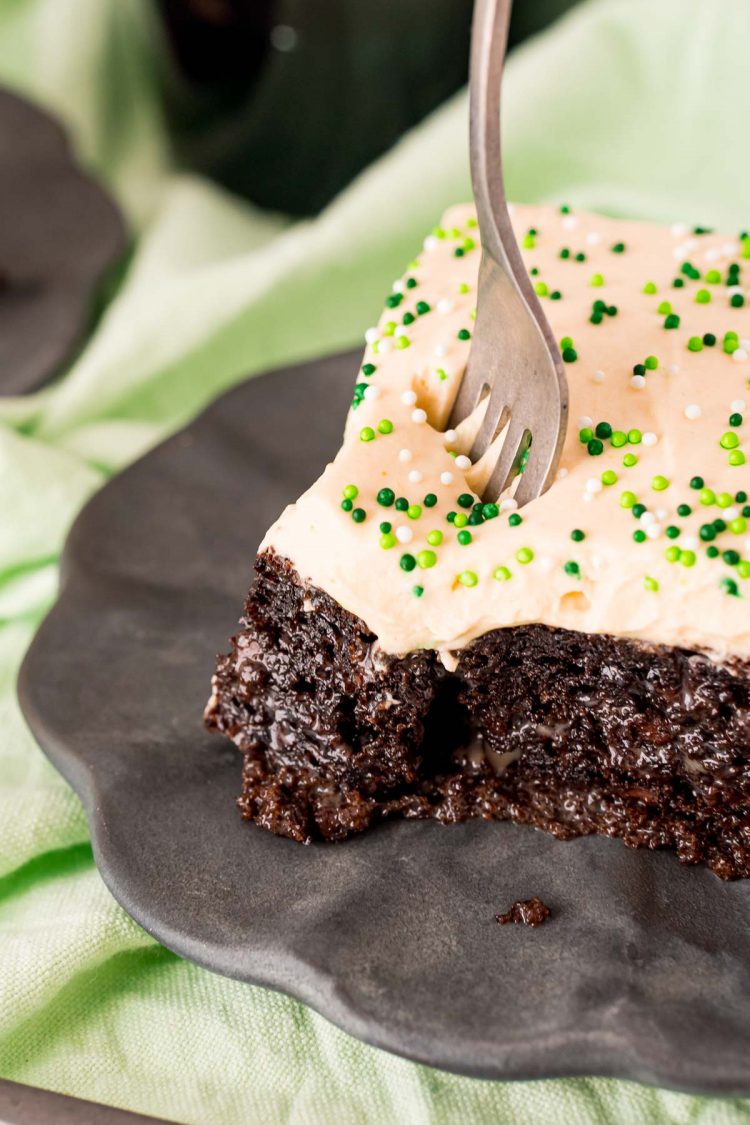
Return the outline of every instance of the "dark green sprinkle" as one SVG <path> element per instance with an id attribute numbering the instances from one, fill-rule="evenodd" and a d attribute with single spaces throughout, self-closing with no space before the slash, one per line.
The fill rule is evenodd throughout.
<path id="1" fill-rule="evenodd" d="M 395 499 L 395 506 L 396 510 L 401 511 L 406 511 L 409 506 L 408 499 L 401 497 Z"/>
<path id="2" fill-rule="evenodd" d="M 375 365 L 371 363 L 365 363 L 361 369 L 363 374 L 368 377 L 375 373 L 376 369 Z"/>
<path id="3" fill-rule="evenodd" d="M 603 439 L 607 439 L 611 437 L 612 431 L 612 427 L 608 422 L 602 421 L 596 425 L 595 431 L 596 437 Z"/>
<path id="4" fill-rule="evenodd" d="M 521 515 L 517 513 L 512 513 L 508 519 L 509 526 L 514 527 L 518 526 L 522 524 L 523 520 Z"/>
<path id="5" fill-rule="evenodd" d="M 566 574 L 573 575 L 580 575 L 580 567 L 578 563 L 572 560 L 568 561 L 564 564 L 564 570 Z"/>
<path id="6" fill-rule="evenodd" d="M 449 511 L 446 516 L 446 520 L 450 523 L 454 522 L 457 513 L 453 511 Z"/>
<path id="7" fill-rule="evenodd" d="M 733 413 L 729 418 L 729 425 L 736 428 L 742 425 L 743 419 L 742 415 L 738 413 Z"/>
<path id="8" fill-rule="evenodd" d="M 430 508 L 435 506 L 437 502 L 437 497 L 434 493 L 429 493 L 424 496 L 423 502 L 424 506 Z"/>
<path id="9" fill-rule="evenodd" d="M 574 529 L 571 533 L 571 539 L 575 542 L 582 542 L 585 538 L 585 532 L 579 529 Z"/>
<path id="10" fill-rule="evenodd" d="M 389 534 L 392 530 L 392 525 L 389 521 L 384 521 L 379 525 L 379 529 L 382 534 Z"/>
<path id="11" fill-rule="evenodd" d="M 352 511 L 353 507 L 353 501 L 350 499 L 344 499 L 341 503 L 341 508 L 346 512 Z"/>
<path id="12" fill-rule="evenodd" d="M 598 439 L 594 438 L 587 443 L 587 450 L 590 456 L 597 456 L 603 453 L 604 447 L 602 442 Z"/>
<path id="13" fill-rule="evenodd" d="M 684 285 L 684 279 L 680 277 L 676 277 L 672 284 L 674 288 L 682 288 Z"/>
<path id="14" fill-rule="evenodd" d="M 680 317 L 676 314 L 672 313 L 672 314 L 667 315 L 664 321 L 664 329 L 677 329 L 680 324 Z"/>
<path id="15" fill-rule="evenodd" d="M 385 303 L 387 307 L 392 308 L 396 308 L 402 302 L 403 298 L 403 294 L 399 293 L 393 293 L 388 296 Z"/>
<path id="16" fill-rule="evenodd" d="M 467 530 L 460 530 L 457 535 L 457 540 L 460 545 L 469 545 L 472 541 L 472 533 Z"/>
<path id="17" fill-rule="evenodd" d="M 739 590 L 736 580 L 729 578 L 723 578 L 721 581 L 721 586 L 729 596 L 739 596 Z"/>
<path id="18" fill-rule="evenodd" d="M 395 497 L 395 493 L 389 488 L 382 488 L 377 494 L 376 500 L 379 505 L 386 507 L 390 506 L 394 503 Z"/>
<path id="19" fill-rule="evenodd" d="M 431 311 L 430 305 L 426 302 L 420 300 L 416 305 L 416 311 L 418 315 L 422 316 Z"/>
<path id="20" fill-rule="evenodd" d="M 571 253 L 569 249 L 564 247 L 560 250 L 559 257 L 564 260 L 569 259 Z"/>
<path id="21" fill-rule="evenodd" d="M 589 319 L 591 323 L 597 325 L 602 323 L 603 319 L 603 314 L 599 312 L 592 312 L 592 313 Z"/>
<path id="22" fill-rule="evenodd" d="M 713 527 L 717 533 L 724 533 L 727 529 L 727 524 L 722 518 L 718 518 L 713 521 Z"/>
<path id="23" fill-rule="evenodd" d="M 680 533 L 680 528 L 673 525 L 668 525 L 665 531 L 668 538 L 673 539 L 679 537 Z"/>
<path id="24" fill-rule="evenodd" d="M 735 502 L 742 504 L 746 503 L 748 498 L 747 493 L 743 490 L 739 490 L 735 495 Z"/>
<path id="25" fill-rule="evenodd" d="M 633 372 L 635 375 L 646 376 L 647 369 L 644 364 L 640 363 L 633 366 Z"/>
<path id="26" fill-rule="evenodd" d="M 453 252 L 455 257 L 459 258 L 464 256 L 465 250 L 460 246 L 455 248 Z"/>
<path id="27" fill-rule="evenodd" d="M 481 512 L 473 511 L 469 517 L 468 520 L 469 525 L 475 526 L 479 526 L 484 522 L 484 518 Z"/>
<path id="28" fill-rule="evenodd" d="M 710 545 L 712 546 L 707 547 L 706 552 L 707 557 L 711 558 L 715 558 L 719 556 L 719 550 L 716 546 Z"/>
<path id="29" fill-rule="evenodd" d="M 699 530 L 699 536 L 703 542 L 712 542 L 716 537 L 716 531 L 712 524 L 703 524 Z"/>
<path id="30" fill-rule="evenodd" d="M 729 549 L 722 552 L 722 559 L 727 565 L 734 566 L 738 565 L 741 560 L 741 555 L 735 550 Z"/>
<path id="31" fill-rule="evenodd" d="M 404 313 L 402 320 L 404 325 L 410 325 L 416 320 L 415 315 L 408 311 Z"/>
<path id="32" fill-rule="evenodd" d="M 743 307 L 745 303 L 745 298 L 743 294 L 736 293 L 731 296 L 730 303 L 731 307 L 738 308 Z"/>
<path id="33" fill-rule="evenodd" d="M 471 339 L 471 334 L 469 330 L 461 328 L 457 334 L 457 338 L 463 341 Z"/>
<path id="34" fill-rule="evenodd" d="M 408 278 L 405 283 L 406 288 L 411 289 L 415 288 L 417 285 L 416 279 L 412 278 Z"/>
<path id="35" fill-rule="evenodd" d="M 687 517 L 692 514 L 692 508 L 688 505 L 683 503 L 678 506 L 677 510 L 677 514 L 683 518 Z"/>
<path id="36" fill-rule="evenodd" d="M 424 594 L 424 588 L 420 585 L 415 585 L 412 589 L 413 596 L 420 597 Z"/>
<path id="37" fill-rule="evenodd" d="M 472 507 L 474 502 L 471 494 L 464 493 L 458 496 L 457 501 L 460 507 L 466 509 Z"/>
<path id="38" fill-rule="evenodd" d="M 743 507 L 742 514 L 745 518 L 750 518 L 750 505 L 746 505 L 748 506 Z"/>
<path id="39" fill-rule="evenodd" d="M 563 360 L 567 363 L 571 363 L 577 361 L 577 351 L 572 347 L 567 347 L 562 351 L 562 356 Z"/>
<path id="40" fill-rule="evenodd" d="M 633 506 L 632 511 L 634 518 L 639 519 L 647 510 L 645 505 L 641 503 L 638 503 Z"/>
<path id="41" fill-rule="evenodd" d="M 640 543 L 645 541 L 647 537 L 645 531 L 638 529 L 633 532 L 633 536 L 634 541 Z"/>
<path id="42" fill-rule="evenodd" d="M 483 505 L 482 509 L 482 513 L 485 519 L 488 520 L 495 518 L 499 515 L 499 508 L 497 504 L 491 502 Z"/>
<path id="43" fill-rule="evenodd" d="M 402 555 L 399 562 L 401 569 L 407 572 L 412 571 L 416 566 L 416 560 L 414 556 L 408 553 Z"/>
<path id="44" fill-rule="evenodd" d="M 365 521 L 366 517 L 366 513 L 364 509 L 360 508 L 355 508 L 352 512 L 352 518 L 355 523 L 361 523 Z"/>
<path id="45" fill-rule="evenodd" d="M 703 335 L 703 341 L 704 345 L 711 347 L 716 345 L 716 336 L 712 333 L 707 333 Z"/>
<path id="46" fill-rule="evenodd" d="M 558 290 L 553 290 L 549 295 L 551 300 L 560 300 L 562 296 L 561 292 Z"/>
<path id="47" fill-rule="evenodd" d="M 694 490 L 701 490 L 704 486 L 704 480 L 701 476 L 696 476 L 690 479 L 690 488 Z"/>
<path id="48" fill-rule="evenodd" d="M 582 252 L 580 252 L 575 255 L 575 260 L 578 262 L 582 262 L 586 261 L 586 255 Z"/>
<path id="49" fill-rule="evenodd" d="M 612 247 L 612 252 L 617 253 L 623 253 L 625 250 L 625 244 L 622 242 L 616 242 Z"/>

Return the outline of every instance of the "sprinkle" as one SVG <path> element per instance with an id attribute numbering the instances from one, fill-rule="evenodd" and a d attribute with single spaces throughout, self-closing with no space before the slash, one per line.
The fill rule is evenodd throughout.
<path id="1" fill-rule="evenodd" d="M 456 430 L 450 429 L 445 431 L 444 436 L 446 442 L 451 443 L 455 442 L 457 435 Z"/>
<path id="2" fill-rule="evenodd" d="M 658 581 L 654 578 L 650 576 L 644 576 L 644 587 L 647 591 L 652 592 L 659 592 L 659 585 Z"/>
<path id="3" fill-rule="evenodd" d="M 380 335 L 379 331 L 377 327 L 374 326 L 367 329 L 365 333 L 365 341 L 367 344 L 371 344 L 378 340 Z"/>
<path id="4" fill-rule="evenodd" d="M 639 462 L 637 456 L 631 453 L 626 453 L 623 458 L 623 466 L 628 468 L 633 467 Z"/>
<path id="5" fill-rule="evenodd" d="M 645 282 L 642 292 L 645 294 L 652 295 L 657 293 L 657 285 L 653 282 Z"/>
<path id="6" fill-rule="evenodd" d="M 376 436 L 374 430 L 368 426 L 361 429 L 359 433 L 360 441 L 365 442 L 370 442 L 374 440 Z"/>
<path id="7" fill-rule="evenodd" d="M 366 517 L 366 512 L 361 508 L 355 508 L 351 513 L 353 521 L 356 523 L 361 523 L 365 521 Z"/>
<path id="8" fill-rule="evenodd" d="M 670 481 L 664 475 L 655 475 L 652 479 L 651 486 L 654 491 L 664 491 L 669 487 Z"/>
<path id="9" fill-rule="evenodd" d="M 498 566 L 493 573 L 494 578 L 499 581 L 507 581 L 511 579 L 513 573 L 505 566 Z"/>
<path id="10" fill-rule="evenodd" d="M 745 454 L 740 449 L 735 449 L 728 455 L 728 462 L 730 466 L 737 467 L 745 464 L 746 460 Z"/>
<path id="11" fill-rule="evenodd" d="M 604 382 L 605 378 L 605 374 L 602 370 L 598 370 L 594 372 L 592 378 L 595 383 L 600 384 Z"/>
<path id="12" fill-rule="evenodd" d="M 469 330 L 462 328 L 457 334 L 457 338 L 462 341 L 470 340 L 471 334 Z"/>
<path id="13" fill-rule="evenodd" d="M 396 536 L 389 532 L 386 532 L 381 535 L 380 542 L 380 547 L 385 550 L 388 550 L 394 547 L 397 541 Z"/>
<path id="14" fill-rule="evenodd" d="M 407 553 L 402 555 L 399 561 L 399 564 L 402 570 L 409 572 L 415 568 L 416 564 L 416 560 L 413 555 Z"/>
<path id="15" fill-rule="evenodd" d="M 388 419 L 381 419 L 378 423 L 377 427 L 379 432 L 384 435 L 390 434 L 393 430 L 393 423 Z"/>
<path id="16" fill-rule="evenodd" d="M 642 444 L 648 447 L 652 447 L 656 445 L 658 441 L 658 438 L 656 434 L 652 432 L 645 432 L 642 436 Z"/>
<path id="17" fill-rule="evenodd" d="M 594 273 L 591 277 L 588 284 L 592 287 L 602 287 L 604 284 L 604 276 L 600 273 Z"/>
<path id="18" fill-rule="evenodd" d="M 515 512 L 508 517 L 508 523 L 510 527 L 514 527 L 518 526 L 522 524 L 523 520 L 522 516 L 516 512 Z"/>
<path id="19" fill-rule="evenodd" d="M 564 563 L 564 569 L 565 573 L 571 575 L 576 576 L 580 576 L 580 567 L 578 563 L 571 560 Z"/>
<path id="20" fill-rule="evenodd" d="M 574 529 L 571 533 L 571 539 L 575 542 L 581 542 L 586 538 L 585 534 L 586 533 L 579 529 Z"/>
<path id="21" fill-rule="evenodd" d="M 458 576 L 458 582 L 469 588 L 474 587 L 478 584 L 478 577 L 475 572 L 468 570 L 464 570 Z"/>
<path id="22" fill-rule="evenodd" d="M 457 536 L 457 540 L 460 545 L 466 546 L 472 543 L 472 535 L 470 531 L 466 530 L 459 531 Z"/>
<path id="23" fill-rule="evenodd" d="M 529 564 L 534 559 L 534 553 L 532 549 L 528 547 L 521 547 L 516 553 L 516 558 L 519 563 L 523 565 Z"/>
<path id="24" fill-rule="evenodd" d="M 423 474 L 418 470 L 414 469 L 409 472 L 408 477 L 409 481 L 413 483 L 419 483 L 423 478 Z"/>
<path id="25" fill-rule="evenodd" d="M 701 417 L 702 411 L 700 405 L 696 404 L 690 404 L 685 407 L 684 411 L 685 417 L 691 420 L 696 420 Z"/>
<path id="26" fill-rule="evenodd" d="M 612 252 L 619 254 L 624 252 L 626 248 L 624 242 L 616 242 L 611 248 Z"/>
<path id="27" fill-rule="evenodd" d="M 417 398 L 416 392 L 412 390 L 407 390 L 402 393 L 401 398 L 401 402 L 407 405 L 412 405 L 416 402 Z"/>
<path id="28" fill-rule="evenodd" d="M 471 467 L 471 461 L 469 457 L 465 455 L 461 454 L 455 458 L 456 467 L 461 470 L 466 470 Z"/>
<path id="29" fill-rule="evenodd" d="M 589 245 L 597 245 L 601 242 L 602 238 L 601 234 L 597 231 L 589 231 L 586 237 L 586 240 Z"/>
<path id="30" fill-rule="evenodd" d="M 720 446 L 724 449 L 727 450 L 735 449 L 739 444 L 739 438 L 735 432 L 727 431 L 722 436 L 719 441 Z"/>
<path id="31" fill-rule="evenodd" d="M 350 484 L 342 489 L 342 494 L 345 499 L 354 500 L 358 495 L 359 491 L 356 485 Z"/>
<path id="32" fill-rule="evenodd" d="M 371 401 L 380 396 L 380 388 L 375 385 L 369 385 L 364 388 L 363 394 L 364 400 Z"/>
<path id="33" fill-rule="evenodd" d="M 631 386 L 636 389 L 643 389 L 646 385 L 646 380 L 645 376 L 641 375 L 633 375 L 630 380 Z"/>
<path id="34" fill-rule="evenodd" d="M 733 360 L 739 362 L 747 360 L 748 356 L 748 351 L 743 348 L 736 348 L 733 353 Z"/>
<path id="35" fill-rule="evenodd" d="M 454 302 L 448 298 L 443 298 L 438 301 L 437 306 L 436 306 L 438 313 L 443 314 L 450 313 L 454 307 Z"/>
<path id="36" fill-rule="evenodd" d="M 637 497 L 635 493 L 629 490 L 625 490 L 621 495 L 620 500 L 620 507 L 627 509 L 631 509 L 637 504 Z"/>
<path id="37" fill-rule="evenodd" d="M 614 485 L 617 481 L 618 477 L 616 472 L 612 470 L 606 470 L 601 474 L 601 478 L 603 485 L 608 486 Z"/>
<path id="38" fill-rule="evenodd" d="M 448 471 L 443 471 L 440 476 L 440 480 L 443 485 L 449 485 L 453 482 L 454 478 L 453 474 Z"/>
<path id="39" fill-rule="evenodd" d="M 399 461 L 406 463 L 412 460 L 413 454 L 408 448 L 404 448 L 399 451 Z"/>
<path id="40" fill-rule="evenodd" d="M 590 494 L 597 494 L 603 490 L 603 486 L 601 480 L 596 477 L 589 479 L 586 483 L 586 491 Z"/>
<path id="41" fill-rule="evenodd" d="M 412 422 L 419 424 L 426 422 L 427 418 L 427 414 L 425 410 L 421 408 L 415 408 L 411 414 L 411 418 Z"/>
<path id="42" fill-rule="evenodd" d="M 437 557 L 434 551 L 425 549 L 419 552 L 416 557 L 417 566 L 421 569 L 429 569 L 435 566 L 437 561 Z"/>
<path id="43" fill-rule="evenodd" d="M 442 531 L 436 529 L 429 532 L 427 536 L 427 541 L 430 546 L 438 546 L 442 544 L 444 538 Z"/>

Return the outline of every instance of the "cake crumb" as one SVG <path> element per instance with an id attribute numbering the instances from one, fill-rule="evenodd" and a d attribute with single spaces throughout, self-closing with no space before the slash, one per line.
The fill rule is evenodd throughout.
<path id="1" fill-rule="evenodd" d="M 512 923 L 535 927 L 544 923 L 551 914 L 550 909 L 539 897 L 535 896 L 528 900 L 515 901 L 506 913 L 496 915 L 496 921 L 501 925 Z"/>

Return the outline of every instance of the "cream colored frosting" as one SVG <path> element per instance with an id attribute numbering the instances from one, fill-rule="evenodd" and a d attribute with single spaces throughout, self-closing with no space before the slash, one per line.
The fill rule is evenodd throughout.
<path id="1" fill-rule="evenodd" d="M 509 526 L 510 508 L 470 530 L 473 541 L 463 546 L 446 513 L 463 511 L 456 499 L 479 485 L 479 471 L 461 455 L 471 441 L 466 431 L 454 436 L 443 432 L 472 343 L 458 333 L 472 328 L 480 250 L 471 207 L 452 208 L 402 281 L 393 284 L 399 306 L 386 308 L 376 329 L 368 329 L 364 363 L 376 366 L 373 374 L 357 376 L 369 389 L 348 416 L 342 449 L 320 478 L 270 529 L 261 549 L 271 547 L 292 562 L 300 574 L 366 622 L 387 653 L 434 647 L 445 656 L 494 628 L 533 622 L 709 651 L 719 658 L 750 655 L 750 523 L 735 493 L 750 490 L 750 464 L 734 464 L 719 439 L 730 430 L 750 458 L 750 304 L 733 308 L 732 294 L 748 295 L 750 240 L 604 218 L 545 207 L 515 207 L 513 224 L 556 337 L 571 336 L 577 359 L 566 363 L 570 392 L 570 421 L 558 478 L 546 494 L 523 508 L 521 525 Z M 605 438 L 603 454 L 592 457 L 578 430 L 605 421 L 616 431 L 641 430 L 643 441 L 618 447 Z M 417 519 L 375 502 L 382 487 L 422 507 Z M 359 524 L 340 505 L 347 485 L 359 489 L 353 504 L 367 515 Z M 720 518 L 728 525 L 710 544 L 699 537 L 700 527 Z M 399 563 L 404 553 L 427 563 L 433 550 L 435 565 L 406 572 Z M 727 507 L 699 502 L 711 497 L 689 486 L 696 475 Z M 387 550 L 381 544 L 383 520 L 404 540 Z M 591 324 L 592 305 L 599 299 L 618 310 Z M 637 519 L 622 496 L 632 492 L 648 511 Z M 690 351 L 688 340 L 714 333 L 717 344 Z M 741 264 L 739 287 L 726 286 L 729 262 Z M 659 366 L 638 377 L 632 368 L 653 355 Z M 681 320 L 677 328 L 665 328 L 665 300 Z M 738 335 L 733 355 L 722 346 L 727 331 Z M 430 547 L 426 536 L 437 529 L 443 543 Z M 702 276 L 696 280 L 681 269 L 687 261 Z M 743 424 L 729 426 L 731 413 L 743 414 Z M 382 419 L 392 423 L 391 433 L 377 431 Z M 670 482 L 661 491 L 653 486 L 657 476 Z M 579 543 L 570 538 L 574 528 L 586 533 Z M 680 517 L 677 507 L 686 503 L 693 513 Z M 375 432 L 374 440 L 360 440 L 368 426 Z M 438 498 L 433 508 L 423 503 L 430 492 Z M 695 299 L 702 289 L 710 295 L 707 304 Z M 623 465 L 625 455 L 638 457 L 635 465 Z M 636 529 L 647 534 L 643 542 L 633 540 Z M 430 307 L 419 316 L 417 301 Z M 613 471 L 616 483 L 601 483 Z M 416 318 L 403 327 L 405 312 Z"/>

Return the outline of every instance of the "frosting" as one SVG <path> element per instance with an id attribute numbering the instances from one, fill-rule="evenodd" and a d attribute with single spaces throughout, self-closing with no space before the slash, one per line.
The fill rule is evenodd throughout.
<path id="1" fill-rule="evenodd" d="M 456 432 L 444 431 L 471 346 L 480 251 L 473 208 L 461 205 L 449 211 L 403 279 L 395 282 L 379 324 L 366 332 L 367 343 L 341 450 L 316 483 L 271 527 L 261 549 L 272 547 L 309 580 L 367 623 L 387 653 L 437 648 L 445 657 L 493 628 L 532 623 L 617 635 L 712 652 L 719 659 L 750 656 L 750 386 L 750 238 L 743 232 L 733 237 L 678 225 L 671 228 L 616 220 L 549 207 L 517 207 L 512 216 L 521 251 L 565 359 L 570 393 L 570 420 L 557 480 L 544 495 L 517 512 L 511 495 L 479 508 L 484 466 L 471 464 L 466 454 L 477 419 L 469 420 Z"/>

